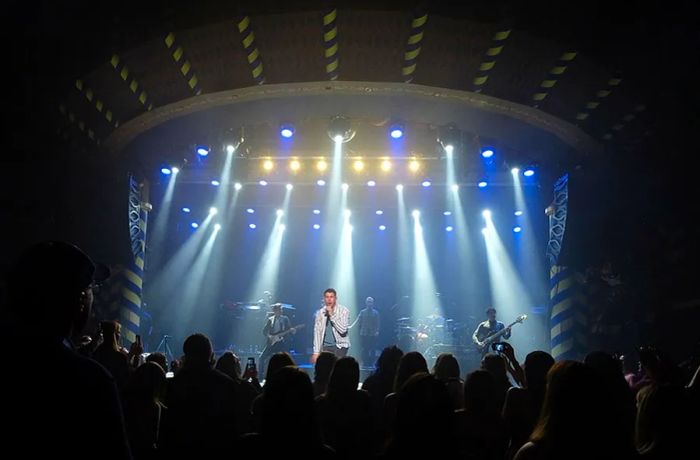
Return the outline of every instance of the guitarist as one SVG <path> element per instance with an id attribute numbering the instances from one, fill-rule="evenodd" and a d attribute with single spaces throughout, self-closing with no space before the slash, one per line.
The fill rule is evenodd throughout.
<path id="1" fill-rule="evenodd" d="M 259 375 L 265 375 L 268 360 L 274 354 L 278 352 L 289 351 L 284 337 L 277 341 L 273 337 L 291 329 L 292 334 L 296 332 L 294 328 L 291 328 L 291 323 L 289 317 L 282 314 L 282 303 L 276 303 L 271 305 L 273 314 L 269 316 L 262 331 L 267 340 L 266 346 L 259 359 L 260 363 Z"/>
<path id="2" fill-rule="evenodd" d="M 475 345 L 481 349 L 483 355 L 489 351 L 489 347 L 485 345 L 484 341 L 489 337 L 505 329 L 506 329 L 504 323 L 496 320 L 496 308 L 491 307 L 486 310 L 487 320 L 479 324 L 473 334 L 472 339 Z M 509 339 L 511 335 L 511 331 L 508 327 L 499 340 L 504 339 Z"/>

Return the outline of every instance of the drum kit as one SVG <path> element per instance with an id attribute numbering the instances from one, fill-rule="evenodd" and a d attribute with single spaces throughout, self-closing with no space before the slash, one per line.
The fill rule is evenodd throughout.
<path id="1" fill-rule="evenodd" d="M 466 323 L 458 322 L 452 319 L 447 319 L 438 315 L 430 315 L 417 321 L 413 321 L 411 317 L 402 317 L 397 319 L 395 330 L 397 343 L 402 350 L 407 351 L 417 351 L 424 353 L 430 348 L 439 345 L 449 346 L 454 345 L 462 345 L 468 334 L 468 326 Z"/>

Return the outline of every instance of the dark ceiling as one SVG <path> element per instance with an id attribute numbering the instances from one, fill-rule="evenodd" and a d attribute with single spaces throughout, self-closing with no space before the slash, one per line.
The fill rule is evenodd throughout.
<path id="1" fill-rule="evenodd" d="M 338 7 L 339 80 L 402 81 L 401 69 L 412 17 L 417 10 L 429 14 L 414 76 L 413 83 L 474 91 L 473 81 L 486 59 L 496 62 L 481 90 L 483 94 L 530 106 L 563 53 L 573 51 L 577 54 L 537 106 L 542 110 L 577 125 L 616 151 L 645 157 L 650 146 L 674 136 L 676 143 L 697 124 L 697 92 L 699 28 L 686 3 L 670 2 L 651 4 L 608 1 L 566 2 L 542 1 L 525 2 L 509 1 L 471 2 L 306 1 L 280 2 L 267 0 L 233 2 L 123 2 L 108 5 L 86 1 L 65 2 L 15 3 L 15 19 L 4 33 L 11 49 L 7 63 L 12 86 L 14 118 L 23 121 L 23 129 L 15 131 L 15 145 L 24 151 L 27 133 L 65 136 L 74 150 L 77 142 L 91 144 L 85 133 L 92 130 L 96 139 L 105 139 L 116 126 L 146 111 L 136 97 L 144 88 L 155 107 L 193 96 L 162 40 L 173 31 L 205 93 L 255 85 L 235 22 L 249 15 L 268 84 L 328 79 L 324 71 L 321 12 L 330 6 Z M 496 32 L 512 30 L 499 55 L 492 59 L 485 56 Z M 123 82 L 110 64 L 112 55 L 117 53 L 132 73 Z M 127 84 L 136 78 L 139 90 L 132 95 Z M 87 88 L 96 94 L 93 102 L 86 99 Z M 76 89 L 76 79 L 85 82 L 83 92 Z M 102 112 L 95 109 L 97 98 L 104 102 Z M 106 109 L 114 114 L 111 122 L 104 118 Z M 587 119 L 577 120 L 577 114 L 586 112 Z M 611 86 L 610 81 L 619 78 L 621 83 Z M 610 91 L 608 96 L 600 97 L 600 91 Z M 596 102 L 595 110 L 585 107 Z"/>

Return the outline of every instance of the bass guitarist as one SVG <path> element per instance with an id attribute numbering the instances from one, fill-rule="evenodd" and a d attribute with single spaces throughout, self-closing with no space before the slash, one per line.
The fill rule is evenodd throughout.
<path id="1" fill-rule="evenodd" d="M 503 323 L 496 320 L 496 308 L 491 307 L 486 310 L 487 320 L 479 324 L 473 334 L 472 339 L 473 342 L 483 355 L 487 353 L 489 349 L 488 345 L 492 341 L 488 339 L 498 333 L 501 339 L 509 339 L 511 335 L 511 330 L 510 325 L 507 329 Z M 503 332 L 499 334 L 502 330 Z"/>
<path id="2" fill-rule="evenodd" d="M 272 355 L 278 352 L 288 351 L 288 347 L 285 338 L 288 332 L 295 333 L 296 329 L 291 327 L 291 323 L 289 317 L 282 314 L 282 303 L 276 303 L 271 305 L 272 309 L 272 315 L 268 317 L 262 332 L 267 341 L 266 346 L 259 359 L 260 363 L 259 371 L 260 375 L 264 376 L 266 371 L 267 363 Z"/>

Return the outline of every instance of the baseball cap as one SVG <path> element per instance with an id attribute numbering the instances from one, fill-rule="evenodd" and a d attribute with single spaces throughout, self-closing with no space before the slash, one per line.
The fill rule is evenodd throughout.
<path id="1" fill-rule="evenodd" d="M 100 284 L 109 277 L 109 268 L 102 264 L 96 265 L 89 256 L 75 245 L 62 241 L 45 241 L 30 247 L 23 252 L 11 270 L 9 276 L 8 288 L 11 290 L 28 288 L 37 289 L 37 284 L 41 284 L 42 288 L 49 287 L 61 289 L 81 291 L 89 287 Z"/>

